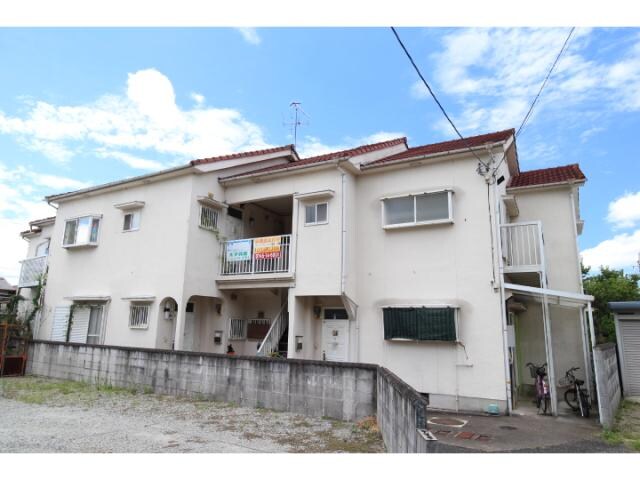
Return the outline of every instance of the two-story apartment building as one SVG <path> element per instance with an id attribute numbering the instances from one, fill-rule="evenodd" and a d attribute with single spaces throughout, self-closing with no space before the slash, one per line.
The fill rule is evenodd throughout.
<path id="1" fill-rule="evenodd" d="M 520 171 L 513 129 L 452 141 L 410 148 L 402 138 L 301 160 L 292 145 L 203 159 L 165 171 L 46 198 L 58 208 L 55 222 L 45 220 L 40 232 L 24 235 L 30 241 L 28 265 L 42 257 L 33 248 L 49 237 L 46 290 L 37 338 L 167 349 L 250 355 L 282 354 L 292 358 L 376 363 L 387 367 L 429 398 L 431 406 L 449 409 L 482 410 L 495 403 L 505 412 L 518 407 L 519 396 L 533 385 L 525 363 L 549 363 L 552 382 L 558 383 L 553 372 L 588 364 L 584 310 L 590 299 L 582 293 L 577 237 L 581 230 L 577 191 L 586 179 L 577 165 L 525 172 Z"/>

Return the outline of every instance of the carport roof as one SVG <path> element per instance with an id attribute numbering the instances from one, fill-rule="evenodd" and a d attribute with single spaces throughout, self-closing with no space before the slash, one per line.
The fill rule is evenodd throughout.
<path id="1" fill-rule="evenodd" d="M 640 301 L 623 301 L 619 302 L 609 302 L 608 305 L 611 310 L 615 312 L 626 311 L 624 312 L 631 311 L 640 311 Z"/>

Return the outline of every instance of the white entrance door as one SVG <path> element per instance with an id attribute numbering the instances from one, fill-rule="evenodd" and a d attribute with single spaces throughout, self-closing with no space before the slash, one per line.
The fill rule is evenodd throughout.
<path id="1" fill-rule="evenodd" d="M 322 341 L 322 345 L 323 359 L 329 361 L 345 362 L 348 361 L 349 335 L 349 322 L 346 313 L 343 309 L 325 309 L 325 319 L 323 320 Z"/>
<path id="2" fill-rule="evenodd" d="M 185 316 L 185 321 L 183 343 L 183 350 L 188 351 L 194 351 L 195 331 L 195 317 L 194 304 L 190 303 L 189 302 Z"/>

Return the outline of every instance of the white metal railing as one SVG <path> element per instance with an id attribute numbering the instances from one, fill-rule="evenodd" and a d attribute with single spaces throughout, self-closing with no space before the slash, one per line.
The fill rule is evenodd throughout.
<path id="1" fill-rule="evenodd" d="M 47 255 L 29 258 L 21 261 L 21 270 L 18 285 L 18 287 L 29 287 L 36 286 L 39 280 L 45 271 L 47 260 Z"/>
<path id="2" fill-rule="evenodd" d="M 501 245 L 505 271 L 540 271 L 543 267 L 543 240 L 541 222 L 522 222 L 520 223 L 504 224 L 500 225 L 501 233 Z"/>
<path id="3" fill-rule="evenodd" d="M 222 249 L 221 275 L 261 274 L 266 273 L 283 273 L 289 271 L 290 264 L 291 234 L 226 241 Z"/>
<path id="4" fill-rule="evenodd" d="M 247 333 L 247 322 L 245 319 L 231 318 L 229 322 L 229 340 L 245 340 Z"/>
<path id="5" fill-rule="evenodd" d="M 276 317 L 271 326 L 264 339 L 261 343 L 256 355 L 259 356 L 265 356 L 278 351 L 278 347 L 281 338 L 288 325 L 288 318 L 287 303 L 285 303 Z"/>

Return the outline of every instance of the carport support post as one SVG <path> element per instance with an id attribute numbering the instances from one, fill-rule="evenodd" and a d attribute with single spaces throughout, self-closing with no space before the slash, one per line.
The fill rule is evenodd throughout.
<path id="1" fill-rule="evenodd" d="M 592 353 L 595 351 L 596 341 L 592 309 L 591 302 L 588 302 L 587 307 L 587 312 L 588 314 L 591 339 L 592 354 L 595 362 L 595 355 Z M 600 392 L 598 388 L 598 368 L 594 365 L 595 378 L 597 399 L 599 415 L 599 419 L 603 419 L 602 407 L 602 403 L 600 397 Z"/>
<path id="2" fill-rule="evenodd" d="M 585 313 L 585 309 L 583 306 L 580 310 L 580 322 L 582 342 L 584 359 L 586 382 L 588 393 L 590 398 L 592 398 L 593 392 L 593 381 L 591 373 L 591 366 L 589 350 L 589 342 L 587 338 L 587 328 L 585 328 L 586 317 Z"/>
<path id="3" fill-rule="evenodd" d="M 552 415 L 557 417 L 557 392 L 555 378 L 555 372 L 553 352 L 552 346 L 551 327 L 550 323 L 548 302 L 547 295 L 544 293 L 542 301 L 543 318 L 547 365 L 551 403 Z"/>

